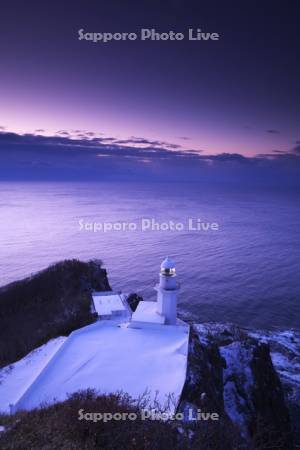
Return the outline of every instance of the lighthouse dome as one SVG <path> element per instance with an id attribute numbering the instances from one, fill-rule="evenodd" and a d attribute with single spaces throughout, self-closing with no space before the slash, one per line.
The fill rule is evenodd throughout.
<path id="1" fill-rule="evenodd" d="M 171 269 L 175 268 L 175 264 L 173 260 L 167 256 L 161 264 L 161 269 Z"/>
<path id="2" fill-rule="evenodd" d="M 161 264 L 161 272 L 167 275 L 170 275 L 175 274 L 175 264 L 173 260 L 167 256 L 163 262 Z"/>

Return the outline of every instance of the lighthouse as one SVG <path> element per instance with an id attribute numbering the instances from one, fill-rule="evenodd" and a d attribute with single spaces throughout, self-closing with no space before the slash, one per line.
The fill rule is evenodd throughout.
<path id="1" fill-rule="evenodd" d="M 177 318 L 177 294 L 179 289 L 174 262 L 168 257 L 161 263 L 159 277 L 159 283 L 154 287 L 157 292 L 157 297 L 156 301 L 140 301 L 135 311 L 132 315 L 131 321 L 129 322 L 128 327 L 133 328 L 155 328 L 167 325 L 181 325 L 184 323 Z"/>
<path id="2" fill-rule="evenodd" d="M 157 313 L 164 317 L 165 317 L 165 323 L 171 325 L 175 325 L 177 320 L 177 294 L 179 289 L 179 285 L 177 281 L 175 266 L 174 262 L 167 256 L 162 263 L 160 268 L 159 279 L 159 283 L 154 287 L 157 292 Z"/>

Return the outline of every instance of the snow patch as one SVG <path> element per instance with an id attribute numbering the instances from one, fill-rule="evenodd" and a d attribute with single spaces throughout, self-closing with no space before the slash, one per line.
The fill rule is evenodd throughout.
<path id="1" fill-rule="evenodd" d="M 34 350 L 26 356 L 13 364 L 5 367 L 0 370 L 0 411 L 4 413 L 9 413 L 10 409 L 9 405 L 14 404 L 31 384 L 53 356 L 65 341 L 67 337 L 60 337 L 50 340 L 49 342 Z"/>
<path id="2" fill-rule="evenodd" d="M 16 409 L 31 409 L 37 407 L 43 403 L 52 403 L 56 401 L 65 400 L 68 395 L 77 391 L 89 388 L 105 393 L 120 391 L 129 393 L 133 398 L 137 398 L 146 393 L 150 397 L 150 401 L 156 400 L 164 406 L 169 396 L 173 396 L 174 402 L 171 408 L 175 408 L 185 382 L 188 350 L 189 326 L 165 326 L 158 328 L 146 328 L 138 329 L 121 326 L 111 321 L 98 321 L 71 334 L 65 344 L 49 363 L 41 374 L 32 384 L 16 405 Z"/>

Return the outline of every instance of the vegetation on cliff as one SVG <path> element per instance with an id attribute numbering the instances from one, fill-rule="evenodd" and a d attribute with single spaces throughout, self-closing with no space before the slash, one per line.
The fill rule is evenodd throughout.
<path id="1" fill-rule="evenodd" d="M 1 416 L 1 423 L 5 425 L 6 433 L 0 433 L 0 447 L 4 450 L 18 450 L 29 449 L 33 450 L 50 449 L 68 450 L 73 449 L 91 450 L 95 449 L 160 450 L 170 449 L 179 450 L 189 449 L 206 450 L 230 450 L 234 448 L 238 448 L 239 438 L 229 421 L 215 421 L 196 422 L 191 425 L 171 419 L 161 420 L 144 419 L 142 413 L 145 403 L 143 398 L 137 402 L 132 400 L 128 395 L 120 393 L 108 395 L 99 395 L 89 390 L 74 394 L 68 400 L 47 407 L 26 412 L 20 412 L 12 416 Z M 137 416 L 135 420 L 109 420 L 105 422 L 99 419 L 98 421 L 79 419 L 84 414 L 91 417 L 88 413 L 107 414 L 107 412 L 114 414 L 118 413 L 123 416 L 130 413 Z"/>
<path id="2" fill-rule="evenodd" d="M 59 336 L 68 334 L 75 329 L 93 322 L 96 318 L 91 311 L 91 290 L 110 290 L 106 272 L 100 260 L 94 260 L 86 263 L 75 260 L 67 260 L 51 266 L 33 276 L 23 280 L 15 282 L 0 288 L 0 367 L 7 365 L 26 355 L 35 348 L 45 343 L 50 339 Z"/>

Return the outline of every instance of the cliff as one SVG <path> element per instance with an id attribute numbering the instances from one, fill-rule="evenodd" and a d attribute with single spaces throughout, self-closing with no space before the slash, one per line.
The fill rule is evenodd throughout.
<path id="1" fill-rule="evenodd" d="M 187 407 L 209 412 L 217 412 L 222 420 L 211 429 L 212 437 L 220 433 L 224 436 L 223 450 L 234 448 L 253 448 L 257 449 L 276 448 L 288 450 L 293 448 L 292 432 L 289 412 L 286 404 L 284 390 L 279 377 L 272 363 L 269 344 L 253 337 L 251 334 L 231 324 L 219 324 L 210 323 L 192 326 L 189 348 L 189 356 L 186 382 L 181 397 L 180 410 L 185 410 Z"/>
<path id="2" fill-rule="evenodd" d="M 95 260 L 86 263 L 75 260 L 67 260 L 51 266 L 31 277 L 0 288 L 0 367 L 7 365 L 26 355 L 35 348 L 45 343 L 52 338 L 68 334 L 75 329 L 93 322 L 95 318 L 91 311 L 91 290 L 111 290 L 107 277 L 106 270 L 102 268 L 101 261 Z"/>

